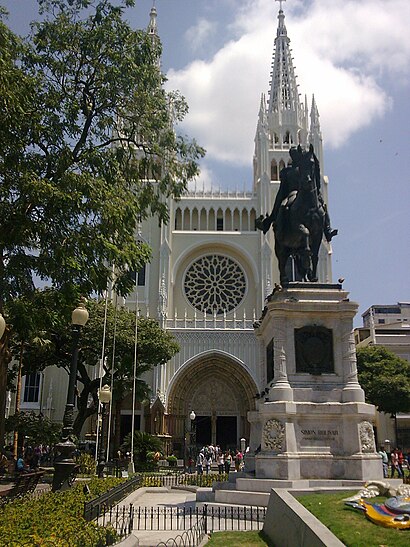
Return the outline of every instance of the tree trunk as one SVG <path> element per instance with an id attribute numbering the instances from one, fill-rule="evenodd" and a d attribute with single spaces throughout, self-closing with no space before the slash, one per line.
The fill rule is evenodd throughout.
<path id="1" fill-rule="evenodd" d="M 15 404 L 15 414 L 17 415 L 20 410 L 21 390 L 22 370 L 22 366 L 24 347 L 24 342 L 21 342 L 20 354 L 17 381 L 16 395 Z M 18 430 L 14 430 L 13 449 L 13 453 L 16 460 L 18 456 L 18 439 L 19 437 Z"/>
<path id="2" fill-rule="evenodd" d="M 0 447 L 4 447 L 5 433 L 5 418 L 7 395 L 7 383 L 8 365 L 10 361 L 9 342 L 10 332 L 6 325 L 6 329 L 0 342 Z"/>
<path id="3" fill-rule="evenodd" d="M 84 384 L 83 390 L 77 400 L 78 413 L 73 424 L 73 432 L 78 438 L 80 435 L 84 424 L 86 420 L 97 412 L 98 404 L 97 390 L 99 385 L 100 380 L 98 379 L 91 381 L 82 376 L 82 380 Z M 93 403 L 89 408 L 88 403 L 88 397 L 90 393 L 93 398 Z"/>

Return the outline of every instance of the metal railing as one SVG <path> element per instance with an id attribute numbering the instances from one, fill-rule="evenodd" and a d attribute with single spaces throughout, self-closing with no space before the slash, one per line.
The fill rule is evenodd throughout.
<path id="1" fill-rule="evenodd" d="M 125 482 L 120 484 L 94 499 L 84 503 L 84 510 L 83 515 L 86 521 L 91 521 L 98 518 L 132 491 L 141 486 L 143 480 L 141 475 L 137 475 Z"/>
<path id="2" fill-rule="evenodd" d="M 190 474 L 181 472 L 174 472 L 176 473 L 162 474 L 156 474 L 144 475 L 143 478 L 142 486 L 151 487 L 165 487 L 188 486 L 211 487 L 214 482 L 223 482 L 228 481 L 229 475 L 226 473 L 221 474 L 213 473 L 199 475 L 195 473 Z"/>
<path id="3" fill-rule="evenodd" d="M 185 531 L 174 538 L 173 537 L 164 542 L 160 542 L 156 547 L 198 547 L 202 541 L 206 533 L 205 530 L 205 520 L 203 517 L 198 523 L 193 525 L 190 529 Z"/>
<path id="4" fill-rule="evenodd" d="M 99 522 L 102 526 L 111 525 L 120 536 L 133 530 L 144 531 L 185 531 L 190 530 L 195 526 L 203 526 L 205 533 L 217 531 L 235 531 L 258 530 L 262 528 L 266 515 L 266 507 L 214 506 L 209 507 L 206 503 L 200 507 L 140 507 L 130 506 L 112 507 L 103 514 Z"/>

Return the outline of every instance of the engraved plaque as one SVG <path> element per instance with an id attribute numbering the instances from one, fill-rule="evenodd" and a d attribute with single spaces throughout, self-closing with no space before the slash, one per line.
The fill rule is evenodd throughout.
<path id="1" fill-rule="evenodd" d="M 333 335 L 331 330 L 321 326 L 305 326 L 294 331 L 295 339 L 296 373 L 309 373 L 315 375 L 319 375 L 323 373 L 334 373 L 333 342 Z"/>

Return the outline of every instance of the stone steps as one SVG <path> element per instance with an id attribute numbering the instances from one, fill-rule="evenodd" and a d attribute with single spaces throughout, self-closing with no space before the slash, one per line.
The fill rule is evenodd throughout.
<path id="1" fill-rule="evenodd" d="M 197 502 L 202 502 L 211 504 L 264 507 L 268 506 L 269 499 L 272 488 L 287 490 L 294 495 L 301 495 L 315 492 L 320 493 L 336 493 L 346 491 L 357 492 L 364 487 L 364 481 L 356 480 L 331 480 L 321 479 L 303 480 L 258 479 L 247 477 L 237 477 L 236 482 L 228 483 L 215 484 L 213 488 L 197 488 Z M 389 479 L 388 481 L 392 487 L 397 487 L 402 481 L 398 479 Z"/>
<path id="2" fill-rule="evenodd" d="M 238 478 L 236 481 L 236 490 L 260 492 L 270 492 L 272 488 L 283 488 L 292 491 L 316 491 L 320 490 L 327 491 L 336 491 L 356 489 L 359 490 L 365 485 L 364 481 L 358 480 L 349 480 L 341 479 L 337 480 L 319 479 L 310 479 L 288 480 L 270 479 Z M 396 486 L 396 479 L 389 479 L 390 484 Z"/>
<path id="3" fill-rule="evenodd" d="M 267 507 L 268 505 L 270 493 L 266 492 L 247 491 L 237 490 L 216 490 L 215 493 L 215 503 L 231 504 L 245 506 L 260 506 Z"/>

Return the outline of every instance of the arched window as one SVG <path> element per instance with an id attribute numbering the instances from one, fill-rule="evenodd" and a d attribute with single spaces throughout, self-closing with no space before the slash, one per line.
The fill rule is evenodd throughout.
<path id="1" fill-rule="evenodd" d="M 254 208 L 252 208 L 250 212 L 250 231 L 256 231 L 256 225 L 255 227 L 256 219 L 256 212 Z"/>
<path id="2" fill-rule="evenodd" d="M 228 207 L 225 212 L 225 228 L 227 231 L 231 231 L 233 230 L 232 221 L 232 213 L 230 209 Z"/>
<path id="3" fill-rule="evenodd" d="M 249 220 L 248 213 L 247 209 L 243 209 L 241 213 L 241 231 L 249 231 Z"/>
<path id="4" fill-rule="evenodd" d="M 277 181 L 278 179 L 278 168 L 277 163 L 275 159 L 272 159 L 271 164 L 271 180 L 273 181 Z"/>
<path id="5" fill-rule="evenodd" d="M 199 226 L 199 216 L 197 208 L 194 208 L 192 212 L 192 230 L 198 230 Z"/>
<path id="6" fill-rule="evenodd" d="M 208 223 L 208 230 L 213 231 L 217 230 L 216 229 L 216 221 L 214 208 L 209 210 Z"/>
<path id="7" fill-rule="evenodd" d="M 184 209 L 183 224 L 183 230 L 187 231 L 190 230 L 190 211 L 188 207 Z"/>
<path id="8" fill-rule="evenodd" d="M 175 216 L 175 230 L 181 230 L 182 228 L 182 215 L 181 210 L 179 207 L 176 209 Z"/>
<path id="9" fill-rule="evenodd" d="M 280 172 L 284 167 L 285 169 L 285 162 L 282 160 L 280 160 L 279 165 L 279 174 Z"/>
<path id="10" fill-rule="evenodd" d="M 222 209 L 219 208 L 217 212 L 216 225 L 216 230 L 219 231 L 223 231 L 224 229 L 224 218 Z"/>
<path id="11" fill-rule="evenodd" d="M 200 222 L 199 229 L 202 231 L 206 231 L 207 229 L 207 213 L 205 208 L 202 208 L 200 214 Z"/>

